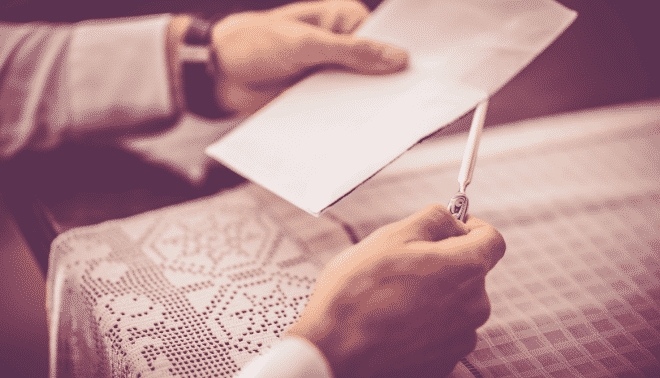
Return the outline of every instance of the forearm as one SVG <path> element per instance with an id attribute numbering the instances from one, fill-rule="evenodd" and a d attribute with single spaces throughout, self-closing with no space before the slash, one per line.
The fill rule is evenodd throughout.
<path id="1" fill-rule="evenodd" d="M 92 21 L 70 25 L 28 24 L 14 24 L 0 23 L 0 69 L 3 74 L 0 83 L 0 158 L 8 158 L 24 149 L 47 149 L 68 138 L 100 138 L 108 142 L 124 135 L 150 131 L 172 123 L 182 109 L 176 65 L 176 45 L 181 39 L 187 25 L 184 17 L 161 16 L 107 21 Z"/>

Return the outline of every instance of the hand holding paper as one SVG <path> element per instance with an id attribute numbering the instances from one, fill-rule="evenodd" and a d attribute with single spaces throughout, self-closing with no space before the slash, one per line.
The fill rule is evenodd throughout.
<path id="1" fill-rule="evenodd" d="M 266 12 L 245 12 L 232 15 L 217 24 L 213 30 L 213 43 L 216 48 L 216 54 L 222 74 L 216 84 L 219 106 L 244 114 L 251 114 L 307 74 L 315 67 L 332 64 L 341 66 L 363 74 L 379 74 L 397 72 L 407 65 L 407 53 L 385 44 L 349 35 L 368 17 L 368 10 L 361 2 L 350 0 L 316 1 L 295 3 Z"/>
<path id="2" fill-rule="evenodd" d="M 207 149 L 207 153 L 241 174 L 310 213 L 317 215 L 381 169 L 424 137 L 455 120 L 495 92 L 549 45 L 575 19 L 576 13 L 551 0 L 534 1 L 446 0 L 388 0 L 380 6 L 355 34 L 405 48 L 410 52 L 409 66 L 404 72 L 383 76 L 367 76 L 338 71 L 326 71 L 307 78 L 274 100 L 224 138 Z"/>

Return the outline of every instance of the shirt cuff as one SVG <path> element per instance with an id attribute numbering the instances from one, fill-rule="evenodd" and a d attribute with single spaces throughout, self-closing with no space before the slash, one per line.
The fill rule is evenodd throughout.
<path id="1" fill-rule="evenodd" d="M 153 16 L 107 21 L 90 21 L 77 24 L 74 30 L 69 48 L 67 72 L 70 98 L 70 115 L 68 131 L 77 134 L 130 125 L 137 125 L 173 116 L 174 111 L 170 89 L 166 50 L 166 37 L 167 27 L 171 19 L 170 15 Z"/>
<path id="2" fill-rule="evenodd" d="M 281 342 L 273 346 L 269 352 L 256 358 L 243 368 L 237 378 L 333 378 L 330 369 L 324 357 L 320 351 L 308 341 L 295 337 L 285 337 Z"/>

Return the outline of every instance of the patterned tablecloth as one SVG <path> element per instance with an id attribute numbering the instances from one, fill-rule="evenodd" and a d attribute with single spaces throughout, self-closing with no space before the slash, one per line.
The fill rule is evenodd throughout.
<path id="1" fill-rule="evenodd" d="M 215 196 L 121 220 L 73 230 L 59 236 L 52 247 L 48 280 L 51 335 L 51 377 L 231 377 L 256 355 L 268 349 L 296 319 L 312 291 L 316 275 L 333 255 L 387 222 L 403 217 L 431 202 L 445 202 L 456 191 L 457 162 L 428 165 L 415 154 L 414 169 L 402 168 L 376 177 L 336 205 L 322 218 L 313 218 L 251 184 Z M 582 138 L 565 138 L 554 144 L 517 146 L 512 142 L 503 153 L 485 153 L 478 165 L 469 192 L 473 214 L 493 223 L 505 236 L 508 254 L 486 279 L 493 307 L 491 319 L 480 329 L 477 348 L 452 374 L 457 377 L 660 377 L 660 163 L 658 115 L 613 124 L 603 118 L 605 132 Z M 521 125 L 505 134 L 485 134 L 481 146 L 514 139 L 523 130 Z M 434 148 L 452 149 L 452 143 L 462 145 L 464 139 L 434 142 Z M 656 108 L 640 108 L 629 114 L 658 114 Z M 586 127 L 586 118 L 576 118 L 571 127 Z"/>

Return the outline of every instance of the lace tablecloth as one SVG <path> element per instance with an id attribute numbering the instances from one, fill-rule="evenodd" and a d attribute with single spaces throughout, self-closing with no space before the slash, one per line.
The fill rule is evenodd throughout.
<path id="1" fill-rule="evenodd" d="M 275 201 L 268 212 L 263 209 L 249 186 L 228 193 L 122 220 L 70 231 L 56 239 L 51 255 L 51 270 L 49 274 L 51 293 L 50 311 L 52 330 L 52 363 L 56 376 L 114 376 L 141 377 L 171 375 L 184 377 L 231 376 L 250 359 L 273 343 L 296 318 L 307 300 L 316 275 L 324 263 L 326 256 L 312 253 L 313 249 L 331 253 L 350 244 L 340 226 L 324 219 L 317 219 L 291 208 L 295 214 L 277 214 Z M 304 223 L 313 233 L 291 233 L 287 226 L 303 231 L 296 223 Z M 287 222 L 278 216 L 286 215 Z"/>
<path id="2" fill-rule="evenodd" d="M 456 161 L 432 165 L 441 148 L 432 146 L 425 154 L 413 154 L 412 169 L 401 166 L 395 174 L 384 173 L 362 186 L 320 218 L 314 218 L 251 184 L 209 198 L 68 232 L 58 236 L 52 247 L 48 280 L 51 335 L 51 377 L 231 377 L 257 354 L 266 351 L 296 319 L 311 293 L 316 275 L 332 256 L 384 224 L 403 217 L 431 202 L 447 201 L 456 190 L 455 183 L 463 138 L 438 144 L 444 151 L 458 150 Z M 551 125 L 566 125 L 552 133 L 557 143 L 516 145 L 529 126 L 484 135 L 481 157 L 469 192 L 473 214 L 492 223 L 503 233 L 508 245 L 506 256 L 487 277 L 487 288 L 492 304 L 492 317 L 479 331 L 477 348 L 454 370 L 454 377 L 660 377 L 660 145 L 657 108 L 624 109 L 594 125 L 593 116 L 555 120 Z M 590 136 L 566 137 L 589 127 L 598 132 Z M 534 132 L 543 133 L 543 122 L 536 122 Z M 499 143 L 507 150 L 487 149 Z"/>

